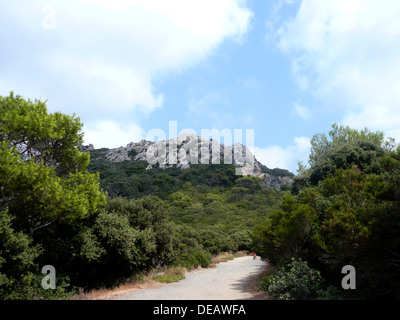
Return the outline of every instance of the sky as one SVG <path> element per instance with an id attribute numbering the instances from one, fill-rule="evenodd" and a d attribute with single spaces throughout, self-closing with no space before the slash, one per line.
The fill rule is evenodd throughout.
<path id="1" fill-rule="evenodd" d="M 0 95 L 5 96 L 11 91 L 27 99 L 47 101 L 48 110 L 78 116 L 83 123 L 84 141 L 98 147 L 118 147 L 145 139 L 153 128 L 163 130 L 169 140 L 170 121 L 177 121 L 178 132 L 190 129 L 200 134 L 201 129 L 242 130 L 245 144 L 245 129 L 254 130 L 254 152 L 257 159 L 270 168 L 285 168 L 295 173 L 300 160 L 307 165 L 311 137 L 318 133 L 328 133 L 333 123 L 360 129 L 384 132 L 386 136 L 400 139 L 400 1 L 396 0 L 198 0 L 36 0 L 0 0 Z"/>

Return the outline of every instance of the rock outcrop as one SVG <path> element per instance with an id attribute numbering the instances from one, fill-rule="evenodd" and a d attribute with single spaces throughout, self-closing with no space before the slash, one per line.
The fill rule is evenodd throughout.
<path id="1" fill-rule="evenodd" d="M 291 185 L 293 181 L 293 177 L 287 176 L 276 176 L 262 172 L 262 166 L 247 147 L 239 143 L 229 146 L 220 143 L 212 139 L 205 139 L 195 134 L 189 133 L 184 133 L 175 139 L 153 142 L 145 140 L 136 143 L 132 142 L 124 147 L 110 149 L 105 155 L 105 160 L 113 162 L 120 162 L 129 160 L 134 161 L 145 161 L 149 163 L 146 170 L 150 170 L 157 166 L 164 169 L 176 166 L 182 170 L 187 169 L 194 164 L 232 164 L 236 169 L 237 175 L 250 176 L 256 176 L 261 178 L 265 187 L 272 187 L 279 189 L 281 185 Z"/>
<path id="2" fill-rule="evenodd" d="M 81 151 L 90 151 L 94 150 L 94 148 L 93 144 L 88 144 L 90 145 L 82 145 L 80 148 Z"/>
<path id="3" fill-rule="evenodd" d="M 293 177 L 291 176 L 275 176 L 265 173 L 261 173 L 261 174 L 257 176 L 262 179 L 264 187 L 272 187 L 276 189 L 280 190 L 281 186 L 284 185 L 291 186 L 293 182 Z"/>

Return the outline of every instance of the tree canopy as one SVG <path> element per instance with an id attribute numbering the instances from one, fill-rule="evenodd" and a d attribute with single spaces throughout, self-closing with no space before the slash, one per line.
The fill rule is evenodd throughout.
<path id="1" fill-rule="evenodd" d="M 271 214 L 267 220 L 256 226 L 253 235 L 253 244 L 261 255 L 277 265 L 283 265 L 289 262 L 291 258 L 303 258 L 323 271 L 323 275 L 335 283 L 340 285 L 341 268 L 346 265 L 353 265 L 357 271 L 357 293 L 359 297 L 386 298 L 399 298 L 400 286 L 400 278 L 398 273 L 400 250 L 400 231 L 398 227 L 400 220 L 399 186 L 400 172 L 400 148 L 395 149 L 393 139 L 385 140 L 381 132 L 373 133 L 366 129 L 361 131 L 334 125 L 329 141 L 325 135 L 318 134 L 313 137 L 309 168 L 303 168 L 292 189 L 292 194 L 284 197 L 279 209 Z"/>
<path id="2" fill-rule="evenodd" d="M 10 214 L 16 217 L 15 222 L 19 228 L 27 230 L 29 234 L 52 223 L 57 220 L 70 221 L 83 218 L 92 213 L 105 204 L 105 194 L 99 190 L 98 173 L 89 173 L 86 169 L 90 161 L 89 154 L 79 151 L 82 141 L 81 124 L 78 118 L 57 113 L 49 114 L 44 102 L 38 101 L 27 101 L 22 98 L 11 93 L 9 97 L 0 97 L 0 209 L 8 209 Z"/>

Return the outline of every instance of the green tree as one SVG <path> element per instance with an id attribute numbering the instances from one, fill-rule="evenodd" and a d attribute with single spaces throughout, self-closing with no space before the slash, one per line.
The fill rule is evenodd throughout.
<path id="1" fill-rule="evenodd" d="M 15 217 L 14 225 L 32 236 L 34 232 L 48 226 L 56 221 L 70 222 L 77 219 L 81 219 L 96 211 L 105 204 L 105 196 L 99 189 L 98 174 L 91 174 L 85 169 L 89 163 L 89 154 L 78 151 L 82 143 L 81 122 L 74 116 L 69 116 L 58 113 L 49 114 L 44 102 L 38 101 L 32 102 L 12 93 L 7 97 L 0 97 L 0 209 L 8 208 L 9 214 Z"/>
<path id="2" fill-rule="evenodd" d="M 379 173 L 378 158 L 384 155 L 387 150 L 390 149 L 390 140 L 385 140 L 382 132 L 371 132 L 367 129 L 359 131 L 334 124 L 329 134 L 329 138 L 324 134 L 315 134 L 311 140 L 311 149 L 309 157 L 309 161 L 310 167 L 307 173 L 302 169 L 303 175 L 296 181 L 301 181 L 303 177 L 308 177 L 309 182 L 313 185 L 317 185 L 319 181 L 332 174 L 339 169 L 351 169 L 354 164 L 361 170 L 367 173 Z M 304 188 L 304 181 L 302 183 Z"/>
<path id="3" fill-rule="evenodd" d="M 292 257 L 300 257 L 311 235 L 313 224 L 315 210 L 310 205 L 298 202 L 295 198 L 289 195 L 285 195 L 282 201 L 281 210 L 274 211 L 265 222 L 257 225 L 254 230 L 252 238 L 252 247 L 257 251 L 260 256 L 269 260 L 274 264 L 287 262 Z"/>
<path id="4" fill-rule="evenodd" d="M 238 201 L 239 199 L 243 199 L 245 196 L 251 192 L 249 188 L 240 187 L 236 187 L 236 186 L 232 188 L 231 187 L 231 192 L 233 196 L 231 197 L 235 200 L 233 201 Z"/>
<path id="5" fill-rule="evenodd" d="M 39 245 L 32 245 L 32 238 L 21 232 L 16 232 L 12 227 L 12 222 L 13 218 L 5 211 L 0 211 L 0 300 L 7 299 L 28 299 L 32 293 L 34 284 L 34 276 L 37 271 L 35 267 L 35 260 L 43 250 Z"/>
<path id="6" fill-rule="evenodd" d="M 242 177 L 236 180 L 236 185 L 240 188 L 246 188 L 250 190 L 251 192 L 255 192 L 256 190 L 260 190 L 261 186 L 259 184 L 261 181 L 261 179 L 256 177 Z"/>
<path id="7" fill-rule="evenodd" d="M 180 208 L 184 208 L 192 206 L 193 202 L 191 198 L 181 192 L 176 192 L 172 194 L 171 195 L 170 197 L 172 201 L 172 205 L 176 206 Z"/>
<path id="8" fill-rule="evenodd" d="M 217 254 L 221 252 L 230 251 L 234 248 L 234 244 L 231 238 L 225 233 L 217 229 L 209 227 L 205 229 L 200 230 L 198 237 L 198 240 L 205 250 L 213 254 Z"/>
<path id="9" fill-rule="evenodd" d="M 173 259 L 173 227 L 168 220 L 167 213 L 164 202 L 158 198 L 153 196 L 148 196 L 140 199 L 130 200 L 122 198 L 109 199 L 105 209 L 108 213 L 115 213 L 119 216 L 128 218 L 128 225 L 138 231 L 137 240 L 135 244 L 139 249 L 141 253 L 141 258 L 136 258 L 136 262 L 143 261 L 144 265 L 159 264 L 166 264 Z"/>

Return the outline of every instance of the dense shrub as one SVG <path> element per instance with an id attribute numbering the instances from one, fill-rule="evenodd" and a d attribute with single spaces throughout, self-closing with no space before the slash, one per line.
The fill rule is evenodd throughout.
<path id="1" fill-rule="evenodd" d="M 29 297 L 35 286 L 35 260 L 41 252 L 41 247 L 32 245 L 32 240 L 25 234 L 21 232 L 16 232 L 12 227 L 12 217 L 5 211 L 1 211 L 0 214 L 0 299 L 24 299 Z"/>
<path id="2" fill-rule="evenodd" d="M 259 255 L 267 259 L 273 264 L 279 264 L 288 262 L 293 257 L 299 257 L 308 241 L 312 227 L 314 209 L 307 204 L 297 202 L 295 198 L 290 195 L 285 195 L 280 206 L 282 210 L 274 211 L 264 223 L 256 225 L 252 235 L 252 245 Z"/>
<path id="3" fill-rule="evenodd" d="M 203 250 L 194 248 L 190 248 L 181 253 L 174 263 L 174 265 L 181 266 L 187 268 L 189 271 L 193 268 L 198 268 L 196 267 L 200 266 L 204 268 L 210 267 L 209 266 L 211 262 L 211 254 Z"/>
<path id="4" fill-rule="evenodd" d="M 234 245 L 234 249 L 239 251 L 246 250 L 250 250 L 251 244 L 251 235 L 250 231 L 244 230 L 239 230 L 241 231 L 237 231 L 231 235 L 230 236 L 230 237 L 233 241 Z"/>
<path id="5" fill-rule="evenodd" d="M 231 238 L 225 233 L 217 229 L 213 228 L 208 228 L 200 231 L 199 233 L 198 240 L 205 250 L 213 254 L 218 254 L 222 252 L 226 252 L 230 251 L 234 249 L 234 244 Z"/>
<path id="6" fill-rule="evenodd" d="M 278 267 L 272 272 L 272 274 L 262 280 L 260 284 L 260 288 L 266 290 L 272 298 L 279 300 L 296 300 L 315 299 L 320 297 L 325 298 L 334 293 L 334 292 L 331 286 L 328 290 L 324 289 L 323 282 L 320 272 L 309 267 L 306 261 L 302 261 L 301 259 L 293 259 L 287 265 Z"/>

